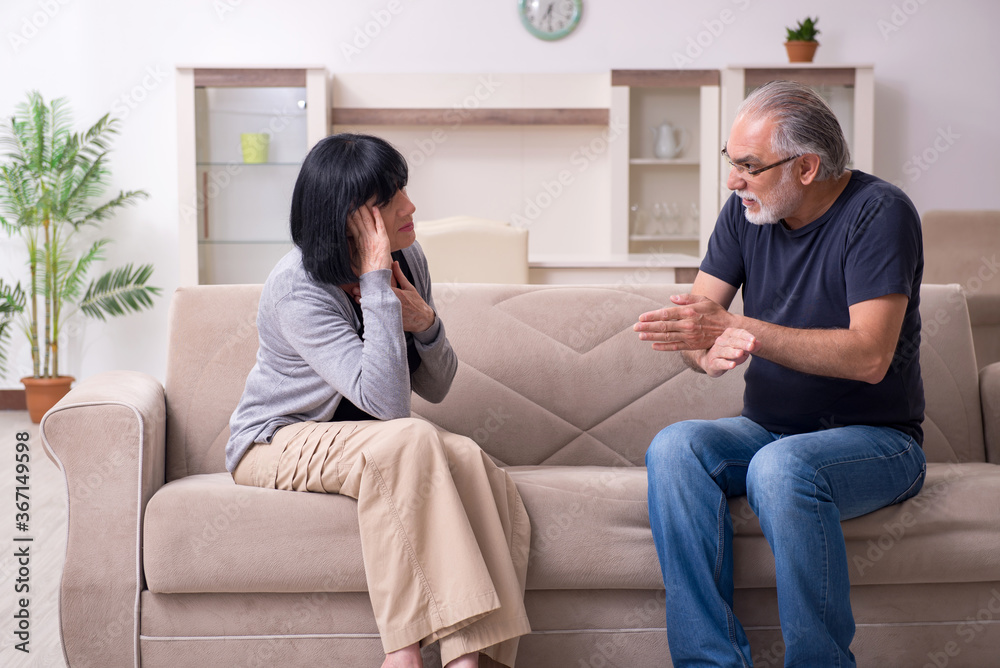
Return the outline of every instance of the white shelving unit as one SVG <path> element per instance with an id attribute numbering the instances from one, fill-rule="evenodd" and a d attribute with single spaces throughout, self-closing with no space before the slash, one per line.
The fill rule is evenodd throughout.
<path id="1" fill-rule="evenodd" d="M 180 285 L 263 282 L 272 267 L 292 246 L 288 229 L 288 215 L 292 189 L 302 161 L 309 149 L 329 132 L 327 75 L 324 68 L 205 68 L 185 67 L 177 69 L 179 170 Z M 240 134 L 262 131 L 270 136 L 267 163 L 245 163 L 241 153 Z"/>
<path id="2" fill-rule="evenodd" d="M 813 85 L 832 105 L 848 135 L 855 167 L 871 173 L 874 154 L 874 77 L 871 65 L 830 67 L 809 64 L 733 66 L 723 70 L 623 70 L 585 74 L 441 74 L 343 73 L 329 78 L 324 68 L 177 68 L 179 150 L 180 284 L 260 282 L 290 245 L 287 228 L 288 203 L 301 160 L 310 147 L 334 130 L 378 133 L 397 146 L 409 162 L 411 188 L 421 221 L 465 213 L 528 226 L 533 283 L 623 278 L 652 269 L 657 276 L 690 280 L 705 252 L 720 206 L 729 194 L 724 182 L 729 169 L 719 154 L 739 104 L 753 88 L 778 77 Z M 245 165 L 239 153 L 238 134 L 266 129 L 276 121 L 282 130 L 272 133 L 269 163 Z M 670 160 L 655 157 L 653 128 L 665 123 L 687 131 L 689 139 L 680 154 Z M 633 206 L 641 209 L 650 225 L 634 227 Z"/>
<path id="3" fill-rule="evenodd" d="M 723 143 L 728 135 L 740 104 L 751 91 L 769 81 L 780 79 L 796 81 L 813 87 L 831 106 L 842 126 L 851 150 L 852 161 L 848 166 L 873 174 L 874 164 L 874 78 L 873 65 L 853 65 L 833 66 L 810 63 L 795 63 L 774 65 L 734 65 L 722 71 L 722 114 L 720 130 Z M 719 156 L 719 164 L 725 166 L 721 173 L 720 192 L 720 205 L 729 194 L 724 185 L 729 166 Z"/>
<path id="4" fill-rule="evenodd" d="M 704 253 L 717 215 L 719 168 L 720 73 L 714 70 L 614 70 L 612 74 L 612 118 L 626 125 L 627 140 L 612 145 L 611 197 L 612 201 L 610 250 L 612 254 L 641 257 L 653 254 L 677 258 L 676 267 L 690 269 Z M 654 156 L 654 129 L 665 122 L 688 134 L 688 141 L 677 158 L 661 159 Z"/>

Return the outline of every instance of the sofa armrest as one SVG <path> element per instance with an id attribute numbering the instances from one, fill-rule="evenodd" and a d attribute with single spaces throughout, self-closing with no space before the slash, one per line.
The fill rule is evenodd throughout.
<path id="1" fill-rule="evenodd" d="M 113 371 L 83 380 L 43 417 L 40 428 L 44 448 L 64 474 L 67 487 L 68 528 L 66 556 L 60 592 L 60 627 L 67 663 L 75 668 L 91 666 L 107 668 L 139 665 L 138 642 L 139 620 L 139 595 L 144 586 L 141 563 L 141 532 L 143 512 L 150 497 L 163 484 L 165 465 L 165 399 L 162 385 L 154 377 L 135 372 Z"/>
<path id="2" fill-rule="evenodd" d="M 986 456 L 988 462 L 1000 464 L 1000 361 L 984 367 L 980 371 L 980 386 Z"/>

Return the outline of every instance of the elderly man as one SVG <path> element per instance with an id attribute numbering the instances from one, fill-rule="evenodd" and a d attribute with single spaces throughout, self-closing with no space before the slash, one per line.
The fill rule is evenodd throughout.
<path id="1" fill-rule="evenodd" d="M 919 217 L 903 191 L 873 176 L 846 168 L 850 153 L 840 125 L 828 105 L 808 87 L 788 82 L 772 82 L 756 90 L 740 107 L 723 154 L 731 164 L 727 185 L 734 192 L 721 212 L 691 293 L 672 297 L 673 306 L 641 315 L 634 329 L 657 350 L 681 352 L 690 368 L 716 378 L 748 360 L 743 414 L 736 418 L 675 423 L 657 434 L 647 453 L 650 520 L 667 593 L 667 631 L 673 666 L 752 666 L 750 644 L 733 611 L 732 525 L 726 498 L 746 494 L 774 555 L 780 620 L 786 648 L 785 665 L 811 668 L 856 666 L 850 647 L 855 628 L 850 604 L 848 562 L 840 522 L 914 496 L 922 486 L 926 462 L 921 448 L 924 399 L 916 347 L 920 335 L 919 294 L 923 264 Z M 744 316 L 727 312 L 737 290 L 742 289 Z"/>

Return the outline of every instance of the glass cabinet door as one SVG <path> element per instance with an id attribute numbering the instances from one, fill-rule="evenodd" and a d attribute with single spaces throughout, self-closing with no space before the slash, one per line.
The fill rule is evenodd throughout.
<path id="1" fill-rule="evenodd" d="M 202 284 L 263 282 L 271 268 L 291 247 L 288 220 L 292 189 L 306 151 L 306 112 L 305 87 L 239 88 L 198 87 L 195 93 L 196 108 L 199 275 Z"/>
<path id="2" fill-rule="evenodd" d="M 322 116 L 321 126 L 325 129 L 326 109 L 311 109 L 306 70 L 196 70 L 192 70 L 193 144 L 193 215 L 188 209 L 186 219 L 194 225 L 187 237 L 196 244 L 196 282 L 203 284 L 262 283 L 278 260 L 292 248 L 288 223 L 292 191 L 304 156 L 319 137 L 314 137 L 316 124 L 310 116 Z M 317 97 L 319 106 L 325 107 L 325 93 Z M 182 238 L 185 218 L 182 206 Z"/>

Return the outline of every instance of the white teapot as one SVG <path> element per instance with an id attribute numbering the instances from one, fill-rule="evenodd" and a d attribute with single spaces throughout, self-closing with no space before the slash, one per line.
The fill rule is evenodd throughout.
<path id="1" fill-rule="evenodd" d="M 669 122 L 663 122 L 660 126 L 651 128 L 655 138 L 654 149 L 654 154 L 657 159 L 670 159 L 677 158 L 686 147 L 690 138 L 689 132 L 683 128 L 674 128 Z"/>

